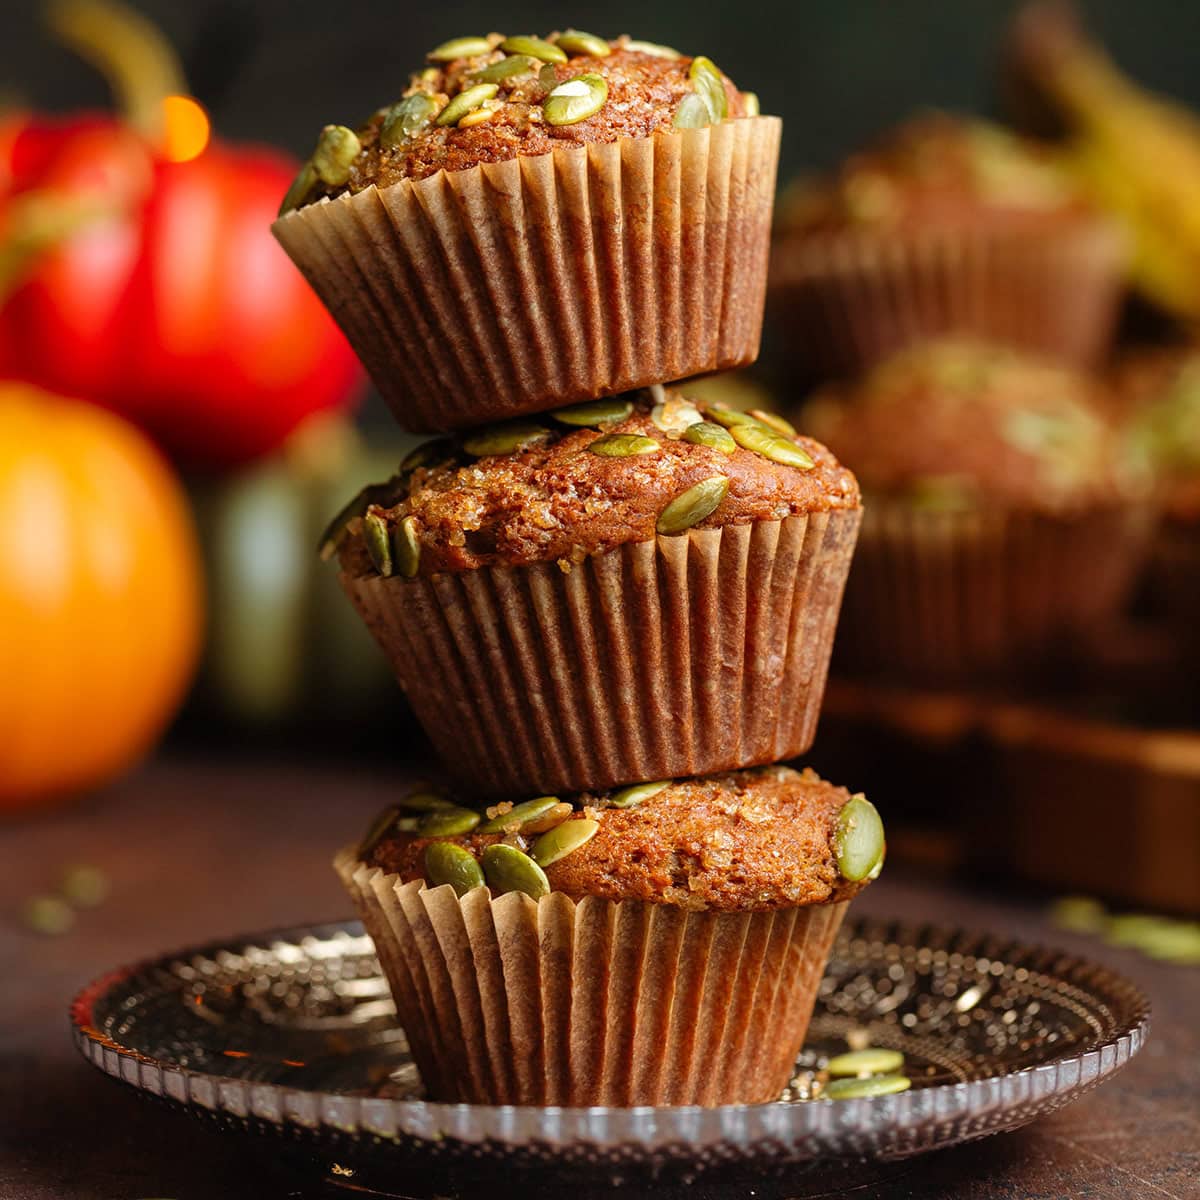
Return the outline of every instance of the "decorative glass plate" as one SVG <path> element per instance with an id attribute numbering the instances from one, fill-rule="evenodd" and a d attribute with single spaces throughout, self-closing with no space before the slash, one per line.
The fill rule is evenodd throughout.
<path id="1" fill-rule="evenodd" d="M 1143 1045 L 1149 1005 L 1137 986 L 1108 969 L 1073 956 L 978 934 L 851 919 L 837 942 L 792 1086 L 773 1104 L 710 1108 L 525 1108 L 425 1102 L 370 941 L 356 922 L 309 926 L 224 941 L 111 972 L 84 988 L 70 1009 L 77 1046 L 91 1064 L 145 1094 L 215 1126 L 280 1138 L 332 1182 L 366 1194 L 418 1196 L 456 1194 L 495 1182 L 497 1168 L 521 1171 L 522 1186 L 554 1191 L 654 1183 L 654 1196 L 668 1197 L 697 1178 L 714 1184 L 753 1177 L 760 1196 L 783 1195 L 761 1185 L 786 1178 L 786 1195 L 820 1194 L 822 1169 L 836 1161 L 841 1188 L 888 1171 L 896 1160 L 1020 1126 L 1069 1102 L 1117 1071 Z M 863 1030 L 870 1043 L 902 1050 L 913 1089 L 902 1094 L 842 1101 L 804 1099 L 813 1072 Z"/>

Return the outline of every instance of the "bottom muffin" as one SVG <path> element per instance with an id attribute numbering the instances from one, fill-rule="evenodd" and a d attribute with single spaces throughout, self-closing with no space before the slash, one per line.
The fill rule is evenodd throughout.
<path id="1" fill-rule="evenodd" d="M 707 1105 L 771 1101 L 787 1085 L 804 1038 L 829 952 L 849 900 L 881 871 L 885 849 L 882 825 L 872 804 L 805 771 L 774 766 L 679 782 L 649 783 L 566 801 L 551 797 L 479 811 L 455 806 L 440 794 L 417 791 L 380 816 L 361 845 L 341 851 L 334 863 L 373 938 L 427 1093 L 434 1100 L 527 1105 Z"/>

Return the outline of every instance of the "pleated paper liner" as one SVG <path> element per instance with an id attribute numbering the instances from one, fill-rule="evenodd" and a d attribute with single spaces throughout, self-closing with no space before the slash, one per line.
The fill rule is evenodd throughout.
<path id="1" fill-rule="evenodd" d="M 436 1100 L 492 1104 L 592 1106 L 751 1104 L 776 1100 L 791 1077 L 846 902 L 754 912 L 689 911 L 673 906 L 551 894 L 538 901 L 516 892 L 493 898 L 487 888 L 476 888 L 460 900 L 449 886 L 432 888 L 365 866 L 349 849 L 339 853 L 334 865 L 357 904 L 392 989 L 399 1017 L 428 1095 Z"/>
<path id="2" fill-rule="evenodd" d="M 807 751 L 814 737 L 837 618 L 861 514 L 850 509 L 655 538 L 594 556 L 565 572 L 555 563 L 490 568 L 411 579 L 340 576 L 344 588 L 391 662 L 414 710 L 450 771 L 475 795 L 500 798 L 605 788 L 629 782 L 705 774 L 782 760 Z"/>
<path id="3" fill-rule="evenodd" d="M 1145 559 L 1155 522 L 1149 509 L 1135 505 L 1115 506 L 1074 515 L 1024 514 L 991 511 L 937 512 L 916 509 L 906 502 L 875 498 L 869 500 L 845 602 L 836 653 L 838 668 L 859 675 L 936 683 L 1006 679 L 1062 651 L 1071 638 L 1098 630 L 1119 612 Z"/>
<path id="4" fill-rule="evenodd" d="M 1192 662 L 1200 662 L 1200 520 L 1165 519 L 1159 527 L 1154 543 L 1145 586 L 1148 614 L 1169 631 L 1173 644 Z"/>
<path id="5" fill-rule="evenodd" d="M 769 296 L 773 316 L 802 374 L 824 377 L 848 374 L 867 368 L 906 346 L 948 335 L 964 335 L 994 341 L 1083 365 L 1094 364 L 1108 349 L 1122 293 L 1126 243 L 1120 231 L 1102 219 L 1081 218 L 1076 222 L 1037 232 L 930 231 L 919 235 L 852 233 L 783 237 L 773 247 Z"/>
<path id="6" fill-rule="evenodd" d="M 438 174 L 313 204 L 280 218 L 273 231 L 338 321 L 402 426 L 420 432 L 464 428 L 638 387 L 746 364 L 758 357 L 781 121 L 757 116 L 696 130 L 674 130 Z"/>

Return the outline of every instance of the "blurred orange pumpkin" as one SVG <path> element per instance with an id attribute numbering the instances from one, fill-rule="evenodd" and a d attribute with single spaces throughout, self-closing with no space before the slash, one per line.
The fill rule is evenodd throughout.
<path id="1" fill-rule="evenodd" d="M 179 702 L 197 659 L 202 622 L 201 581 L 198 553 L 183 491 L 163 459 L 144 436 L 121 418 L 90 405 L 55 397 L 18 383 L 0 383 L 0 808 L 12 808 L 99 783 L 126 768 L 152 745 Z"/>

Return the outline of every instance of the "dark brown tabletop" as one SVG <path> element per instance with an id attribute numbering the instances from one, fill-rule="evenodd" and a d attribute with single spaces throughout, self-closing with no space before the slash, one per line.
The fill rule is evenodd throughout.
<path id="1" fill-rule="evenodd" d="M 176 759 L 156 763 L 82 803 L 0 828 L 0 1200 L 135 1200 L 154 1196 L 179 1200 L 297 1200 L 324 1195 L 318 1183 L 278 1163 L 273 1145 L 222 1137 L 179 1115 L 152 1107 L 84 1064 L 69 1041 L 66 1007 L 76 988 L 107 968 L 219 936 L 348 915 L 348 906 L 328 865 L 333 848 L 359 830 L 388 797 L 396 777 L 374 766 L 361 771 L 245 762 L 222 766 Z M 928 882 L 894 867 L 856 903 L 864 912 L 989 930 L 1092 955 L 1137 978 L 1155 1005 L 1149 1044 L 1128 1069 L 1072 1107 L 1021 1130 L 895 1166 L 886 1179 L 846 1190 L 811 1176 L 731 1193 L 696 1183 L 685 1192 L 693 1200 L 838 1194 L 869 1200 L 918 1197 L 922 1200 L 1144 1200 L 1200 1198 L 1200 970 L 1166 965 L 1051 928 L 1041 899 L 987 894 L 943 881 Z M 112 879 L 113 893 L 99 909 L 82 912 L 70 933 L 54 938 L 27 932 L 15 916 L 27 896 L 50 889 L 64 866 L 81 861 L 101 867 Z M 492 1199 L 532 1194 L 516 1179 L 495 1181 Z"/>

